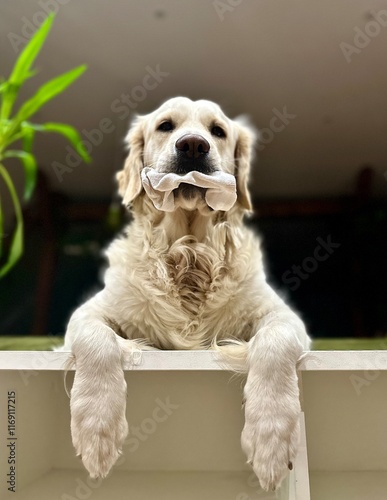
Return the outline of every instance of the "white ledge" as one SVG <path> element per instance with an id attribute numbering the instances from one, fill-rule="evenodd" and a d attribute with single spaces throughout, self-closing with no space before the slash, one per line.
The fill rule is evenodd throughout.
<path id="1" fill-rule="evenodd" d="M 387 370 L 387 350 L 372 351 L 371 349 L 366 351 L 312 351 L 305 353 L 305 356 L 300 363 L 298 368 L 303 371 L 317 371 L 332 370 L 336 371 L 369 370 Z"/>
<path id="2" fill-rule="evenodd" d="M 147 351 L 136 353 L 133 362 L 128 362 L 124 365 L 125 370 L 143 370 L 147 371 L 156 370 L 222 370 L 226 372 L 227 368 L 216 351 L 177 351 Z M 305 353 L 303 358 L 298 367 L 300 371 L 315 371 L 334 370 L 338 371 L 351 370 L 387 370 L 387 351 L 313 351 Z M 0 370 L 41 370 L 45 371 L 56 370 L 64 370 L 65 364 L 69 359 L 69 352 L 41 351 L 0 351 Z"/>

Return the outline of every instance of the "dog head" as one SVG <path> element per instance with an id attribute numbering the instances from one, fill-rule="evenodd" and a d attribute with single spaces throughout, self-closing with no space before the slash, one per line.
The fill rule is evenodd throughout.
<path id="1" fill-rule="evenodd" d="M 141 171 L 145 166 L 150 167 L 161 173 L 173 173 L 182 175 L 195 170 L 207 175 L 221 170 L 236 177 L 237 193 L 237 204 L 242 209 L 251 211 L 251 203 L 248 191 L 248 181 L 252 150 L 255 137 L 254 132 L 239 120 L 231 120 L 225 115 L 217 104 L 205 100 L 193 101 L 181 96 L 167 101 L 154 112 L 144 116 L 138 116 L 133 123 L 127 136 L 129 151 L 123 170 L 117 174 L 119 185 L 119 192 L 123 199 L 124 204 L 129 205 L 142 193 Z M 183 183 L 174 192 L 175 206 L 190 210 L 198 209 L 209 210 L 205 205 L 203 189 Z"/>

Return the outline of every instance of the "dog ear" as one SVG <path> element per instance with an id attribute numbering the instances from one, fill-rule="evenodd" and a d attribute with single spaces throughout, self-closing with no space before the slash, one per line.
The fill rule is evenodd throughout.
<path id="1" fill-rule="evenodd" d="M 129 152 L 122 170 L 115 175 L 118 182 L 118 190 L 123 199 L 123 203 L 127 205 L 131 204 L 134 200 L 142 191 L 141 171 L 143 167 L 143 159 L 144 139 L 143 122 L 142 117 L 137 117 L 131 126 L 125 140 L 129 147 Z"/>
<path id="2" fill-rule="evenodd" d="M 235 151 L 235 155 L 237 191 L 237 201 L 245 210 L 252 211 L 252 205 L 248 189 L 248 185 L 250 169 L 250 165 L 253 158 L 253 148 L 257 133 L 252 126 L 248 123 L 248 119 L 244 116 L 240 116 L 235 119 L 238 131 L 238 136 Z"/>

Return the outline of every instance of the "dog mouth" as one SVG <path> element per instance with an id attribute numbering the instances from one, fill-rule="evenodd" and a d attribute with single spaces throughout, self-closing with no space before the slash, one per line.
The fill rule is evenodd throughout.
<path id="1" fill-rule="evenodd" d="M 173 190 L 174 202 L 176 208 L 180 207 L 189 211 L 198 210 L 203 213 L 208 214 L 206 213 L 213 212 L 211 208 L 207 206 L 205 195 L 206 195 L 207 189 L 186 183 L 181 183 L 177 188 Z"/>
<path id="2" fill-rule="evenodd" d="M 187 183 L 181 183 L 178 188 L 177 188 L 173 191 L 175 198 L 179 196 L 180 196 L 187 200 L 191 200 L 195 198 L 200 198 L 204 200 L 207 189 L 189 184 Z"/>

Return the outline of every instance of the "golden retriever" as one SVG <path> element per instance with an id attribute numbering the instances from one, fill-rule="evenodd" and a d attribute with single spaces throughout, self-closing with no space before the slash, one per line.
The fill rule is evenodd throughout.
<path id="1" fill-rule="evenodd" d="M 236 359 L 248 375 L 244 390 L 245 425 L 242 434 L 242 446 L 264 489 L 276 489 L 292 465 L 298 444 L 300 407 L 296 364 L 309 342 L 303 323 L 266 282 L 258 238 L 242 224 L 244 215 L 252 209 L 247 186 L 255 133 L 240 120 L 230 120 L 215 103 L 204 100 L 194 101 L 180 97 L 167 101 L 153 113 L 135 118 L 127 137 L 129 153 L 123 169 L 118 175 L 119 191 L 125 204 L 132 209 L 133 219 L 126 231 L 111 244 L 106 253 L 109 262 L 103 290 L 77 309 L 71 317 L 66 334 L 64 349 L 71 350 L 76 364 L 76 373 L 71 395 L 71 428 L 74 447 L 92 477 L 105 477 L 118 458 L 128 431 L 126 417 L 126 384 L 123 372 L 123 357 L 133 349 L 219 349 L 229 360 Z M 157 173 L 182 175 L 197 171 L 206 176 L 219 172 L 235 176 L 236 202 L 229 210 L 217 210 L 207 206 L 205 188 L 183 183 L 173 191 L 173 211 L 158 210 L 144 189 L 140 172 L 146 167 Z"/>

